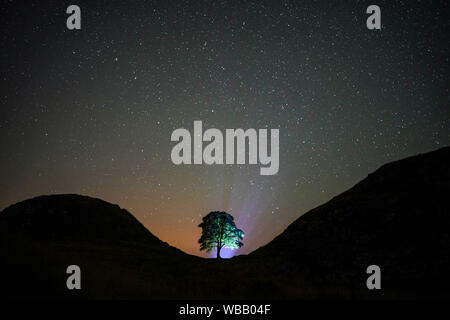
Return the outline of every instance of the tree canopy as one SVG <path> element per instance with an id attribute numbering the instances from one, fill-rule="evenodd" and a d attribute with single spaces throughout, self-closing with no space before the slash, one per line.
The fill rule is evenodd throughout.
<path id="1" fill-rule="evenodd" d="M 233 216 L 225 212 L 214 211 L 202 218 L 202 223 L 198 226 L 202 228 L 202 234 L 199 240 L 200 250 L 205 250 L 209 253 L 212 249 L 217 248 L 217 258 L 220 258 L 220 251 L 222 248 L 226 248 L 234 250 L 243 246 L 242 240 L 244 236 L 244 232 L 236 227 Z"/>

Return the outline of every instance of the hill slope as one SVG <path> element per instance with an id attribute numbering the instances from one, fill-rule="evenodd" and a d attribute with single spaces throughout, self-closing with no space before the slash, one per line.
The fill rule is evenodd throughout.
<path id="1" fill-rule="evenodd" d="M 99 241 L 157 243 L 164 244 L 152 234 L 127 211 L 105 201 L 89 197 L 72 194 L 54 195 L 42 196 L 23 201 L 7 208 L 0 214 L 0 223 L 8 224 L 9 229 L 22 232 L 34 240 L 60 240 L 99 242 Z"/>
<path id="2" fill-rule="evenodd" d="M 446 147 L 433 152 L 412 157 L 384 165 L 352 188 L 323 205 L 306 213 L 290 225 L 286 230 L 267 245 L 250 254 L 251 258 L 263 261 L 270 258 L 276 267 L 269 266 L 274 271 L 281 268 L 291 274 L 301 274 L 309 278 L 317 278 L 326 286 L 342 286 L 365 291 L 366 268 L 372 264 L 382 267 L 383 291 L 415 296 L 449 295 L 449 281 L 444 277 L 450 266 L 450 148 Z"/>
<path id="3" fill-rule="evenodd" d="M 2 255 L 1 273 L 8 276 L 2 284 L 4 294 L 11 298 L 17 297 L 44 298 L 86 297 L 109 298 L 132 297 L 163 297 L 171 294 L 167 284 L 174 285 L 176 280 L 163 273 L 176 273 L 179 264 L 188 261 L 196 261 L 195 257 L 190 256 L 160 240 L 152 234 L 127 211 L 102 200 L 78 195 L 67 194 L 59 195 L 41 196 L 18 203 L 7 208 L 0 213 L 0 248 Z M 66 268 L 72 264 L 80 265 L 83 275 L 83 290 L 79 292 L 70 292 L 65 288 Z M 150 291 L 149 283 L 153 284 Z"/>

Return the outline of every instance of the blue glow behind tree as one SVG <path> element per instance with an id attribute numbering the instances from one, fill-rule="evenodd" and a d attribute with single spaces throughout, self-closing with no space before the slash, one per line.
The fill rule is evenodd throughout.
<path id="1" fill-rule="evenodd" d="M 233 250 L 243 246 L 242 240 L 244 236 L 244 232 L 236 227 L 233 216 L 225 212 L 214 211 L 202 218 L 202 223 L 198 226 L 202 228 L 202 234 L 199 240 L 200 250 L 205 250 L 209 253 L 212 249 L 217 248 L 217 258 L 220 258 L 220 250 L 223 248 L 227 248 Z"/>

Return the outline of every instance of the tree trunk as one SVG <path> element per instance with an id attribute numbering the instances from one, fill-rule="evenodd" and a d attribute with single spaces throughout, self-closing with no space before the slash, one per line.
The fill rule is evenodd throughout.
<path id="1" fill-rule="evenodd" d="M 217 259 L 221 259 L 220 255 L 220 251 L 221 249 L 219 245 L 217 248 Z"/>

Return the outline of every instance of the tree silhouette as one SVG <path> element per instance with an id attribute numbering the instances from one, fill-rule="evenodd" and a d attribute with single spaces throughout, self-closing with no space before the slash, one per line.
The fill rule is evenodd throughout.
<path id="1" fill-rule="evenodd" d="M 217 258 L 220 258 L 220 250 L 223 248 L 228 248 L 233 250 L 242 247 L 243 243 L 238 240 L 243 240 L 244 232 L 236 227 L 233 216 L 225 212 L 214 211 L 202 218 L 203 222 L 198 226 L 202 228 L 202 234 L 199 240 L 200 250 L 206 250 L 206 252 L 210 252 L 213 248 L 217 248 Z"/>

